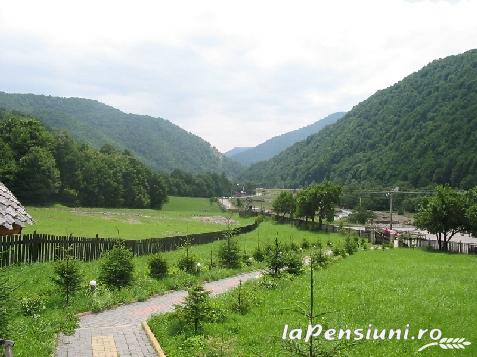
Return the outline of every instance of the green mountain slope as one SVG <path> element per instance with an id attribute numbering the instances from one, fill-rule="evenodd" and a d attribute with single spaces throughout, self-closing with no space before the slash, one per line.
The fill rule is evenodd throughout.
<path id="1" fill-rule="evenodd" d="M 234 147 L 234 148 L 224 153 L 224 155 L 228 157 L 232 157 L 240 153 L 244 152 L 253 148 L 254 147 Z"/>
<path id="2" fill-rule="evenodd" d="M 184 130 L 172 123 L 164 119 L 141 115 L 127 114 L 119 110 L 96 101 L 78 98 L 64 98 L 48 96 L 27 94 L 8 94 L 0 91 L 0 108 L 18 111 L 35 116 L 51 128 L 66 130 L 78 140 L 99 147 L 105 144 L 111 144 L 119 148 L 129 150 L 149 166 L 158 170 L 170 171 L 176 169 L 192 172 L 224 172 L 232 176 L 241 170 L 239 165 L 224 156 L 203 139 Z"/>
<path id="3" fill-rule="evenodd" d="M 272 186 L 301 186 L 327 178 L 346 183 L 381 185 L 407 184 L 418 188 L 439 183 L 445 183 L 464 188 L 477 185 L 477 50 L 472 50 L 463 54 L 436 60 L 392 86 L 378 92 L 356 106 L 335 124 L 328 126 L 318 133 L 291 147 L 272 159 L 253 166 L 243 175 L 261 185 Z"/>
<path id="4" fill-rule="evenodd" d="M 309 136 L 318 132 L 326 126 L 335 122 L 346 114 L 343 112 L 337 112 L 326 117 L 310 125 L 272 138 L 262 143 L 255 147 L 245 150 L 226 155 L 244 165 L 250 165 L 257 162 L 267 160 L 271 158 L 297 142 L 305 139 Z"/>

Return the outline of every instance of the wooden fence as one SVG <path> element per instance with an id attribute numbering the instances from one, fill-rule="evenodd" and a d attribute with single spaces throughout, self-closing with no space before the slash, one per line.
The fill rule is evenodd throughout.
<path id="1" fill-rule="evenodd" d="M 118 244 L 123 244 L 130 249 L 137 256 L 166 251 L 175 250 L 182 246 L 187 242 L 194 244 L 204 244 L 225 238 L 228 231 L 224 231 L 201 233 L 184 236 L 175 236 L 160 238 L 152 238 L 140 240 L 127 240 L 111 238 L 90 238 L 67 236 L 57 236 L 45 234 L 30 234 L 22 235 L 0 236 L 0 266 L 3 267 L 23 263 L 48 262 L 63 258 L 67 249 L 70 249 L 69 254 L 80 260 L 87 261 L 91 261 L 100 258 L 103 253 L 111 249 Z M 256 229 L 257 225 L 256 223 L 232 229 L 232 234 L 235 235 L 246 233 Z"/>

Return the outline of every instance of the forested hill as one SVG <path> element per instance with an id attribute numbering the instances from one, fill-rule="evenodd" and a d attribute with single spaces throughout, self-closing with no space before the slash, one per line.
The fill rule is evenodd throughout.
<path id="1" fill-rule="evenodd" d="M 104 145 L 99 151 L 84 143 L 78 143 L 66 133 L 49 131 L 41 122 L 34 118 L 0 109 L 0 182 L 4 183 L 25 204 L 49 204 L 57 202 L 72 206 L 78 205 L 92 207 L 160 208 L 167 198 L 167 193 L 182 196 L 215 197 L 229 194 L 233 185 L 223 174 L 211 173 L 191 174 L 176 170 L 169 174 L 155 172 L 134 157 L 130 152 L 118 150 L 110 145 Z"/>
<path id="2" fill-rule="evenodd" d="M 463 54 L 436 60 L 392 86 L 378 92 L 356 106 L 335 124 L 328 126 L 318 133 L 291 147 L 269 161 L 256 164 L 243 175 L 263 186 L 278 186 L 297 187 L 328 178 L 345 183 L 354 183 L 370 185 L 393 185 L 402 183 L 415 187 L 422 187 L 439 183 L 447 183 L 456 187 L 467 188 L 477 185 L 477 50 L 472 50 Z"/>
<path id="3" fill-rule="evenodd" d="M 337 112 L 326 117 L 314 123 L 307 126 L 272 138 L 255 147 L 249 148 L 238 152 L 234 152 L 228 155 L 231 158 L 245 165 L 250 165 L 257 162 L 270 159 L 295 143 L 304 139 L 311 135 L 316 133 L 328 125 L 334 123 L 339 119 L 344 116 L 345 112 Z"/>
<path id="4" fill-rule="evenodd" d="M 96 101 L 78 98 L 64 98 L 48 96 L 27 94 L 8 94 L 0 91 L 0 108 L 17 111 L 34 116 L 51 128 L 65 130 L 78 140 L 99 148 L 105 144 L 110 144 L 121 149 L 127 149 L 147 165 L 157 170 L 168 171 L 179 169 L 190 172 L 224 172 L 230 175 L 237 174 L 240 170 L 239 165 L 224 156 L 203 139 L 186 131 L 166 120 L 142 115 L 127 114 L 119 110 Z"/>

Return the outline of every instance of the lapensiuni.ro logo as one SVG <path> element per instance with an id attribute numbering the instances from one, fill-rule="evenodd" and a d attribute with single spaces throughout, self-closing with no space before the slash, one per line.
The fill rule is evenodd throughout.
<path id="1" fill-rule="evenodd" d="M 453 338 L 443 337 L 441 329 L 426 329 L 420 328 L 416 334 L 411 334 L 409 323 L 404 328 L 392 329 L 379 329 L 370 323 L 367 328 L 345 329 L 324 329 L 320 323 L 314 325 L 308 325 L 305 329 L 299 328 L 290 328 L 289 325 L 285 325 L 283 330 L 282 339 L 287 340 L 304 340 L 304 342 L 308 342 L 313 338 L 321 337 L 327 341 L 344 340 L 356 341 L 365 340 L 394 340 L 409 341 L 415 340 L 424 341 L 429 339 L 433 341 L 423 345 L 417 350 L 419 352 L 431 347 L 437 347 L 447 350 L 464 349 L 472 343 L 461 337 Z"/>

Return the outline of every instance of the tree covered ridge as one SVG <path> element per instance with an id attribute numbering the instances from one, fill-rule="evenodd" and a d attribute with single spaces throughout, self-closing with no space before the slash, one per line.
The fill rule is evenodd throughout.
<path id="1" fill-rule="evenodd" d="M 449 184 L 456 187 L 467 188 L 476 186 L 477 180 L 477 50 L 472 50 L 463 54 L 436 60 L 387 89 L 381 90 L 356 106 L 342 119 L 303 141 L 296 144 L 270 160 L 252 166 L 243 176 L 264 186 L 293 187 L 302 186 L 328 179 L 347 184 L 371 186 L 383 186 L 396 185 L 418 187 L 425 187 L 437 184 Z"/>
<path id="2" fill-rule="evenodd" d="M 120 150 L 110 145 L 104 145 L 99 151 L 88 145 L 77 142 L 64 132 L 51 132 L 37 119 L 17 113 L 0 110 L 0 181 L 4 182 L 24 204 L 48 204 L 54 202 L 59 202 L 70 205 L 79 205 L 93 207 L 161 208 L 166 201 L 168 192 L 178 195 L 209 197 L 230 193 L 231 184 L 224 174 L 207 173 L 195 175 L 176 170 L 171 174 L 154 172 L 126 150 Z"/>
<path id="3" fill-rule="evenodd" d="M 104 145 L 109 144 L 122 150 L 128 150 L 148 166 L 157 170 L 169 172 L 175 169 L 196 173 L 203 172 L 224 172 L 229 175 L 236 175 L 241 169 L 240 165 L 227 158 L 207 142 L 199 137 L 186 131 L 167 120 L 143 115 L 128 114 L 97 101 L 79 98 L 63 98 L 50 96 L 27 94 L 11 94 L 0 92 L 0 108 L 21 112 L 39 119 L 50 128 L 60 130 L 65 130 L 78 140 L 91 145 L 98 149 Z"/>
<path id="4" fill-rule="evenodd" d="M 332 124 L 344 116 L 345 112 L 338 112 L 329 115 L 326 117 L 314 123 L 296 130 L 294 130 L 272 138 L 254 147 L 229 155 L 229 157 L 245 165 L 249 165 L 261 161 L 267 160 L 271 158 L 297 142 L 303 140 L 309 136 L 318 132 L 328 125 Z"/>

